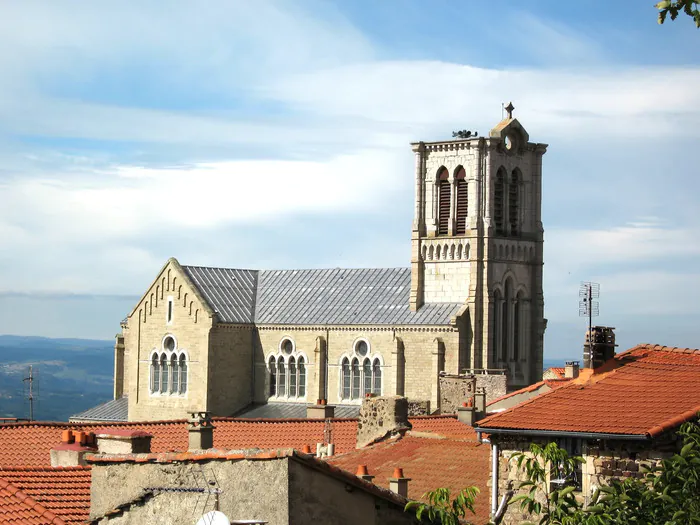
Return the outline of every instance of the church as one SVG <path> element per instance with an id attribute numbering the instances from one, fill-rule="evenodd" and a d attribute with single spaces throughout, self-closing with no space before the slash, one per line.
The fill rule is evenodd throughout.
<path id="1" fill-rule="evenodd" d="M 542 283 L 543 255 L 543 228 L 541 220 L 542 157 L 548 145 L 533 142 L 508 105 L 508 115 L 486 136 L 410 144 L 415 158 L 415 209 L 412 227 L 410 267 L 401 268 L 284 270 L 259 270 L 189 266 L 170 258 L 122 324 L 115 346 L 114 402 L 122 403 L 129 421 L 180 419 L 189 411 L 206 411 L 216 416 L 234 416 L 258 406 L 274 406 L 289 418 L 311 404 L 335 405 L 335 417 L 354 413 L 366 395 L 400 395 L 425 404 L 431 413 L 440 413 L 439 375 L 477 373 L 498 369 L 505 373 L 510 391 L 541 380 L 543 364 L 544 306 Z"/>

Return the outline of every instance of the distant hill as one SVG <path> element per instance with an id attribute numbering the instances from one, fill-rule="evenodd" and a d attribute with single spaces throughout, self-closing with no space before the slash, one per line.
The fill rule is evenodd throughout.
<path id="1" fill-rule="evenodd" d="M 34 418 L 38 420 L 66 421 L 71 415 L 112 398 L 113 388 L 113 341 L 65 338 L 57 339 L 39 337 L 0 335 L 0 417 L 12 417 L 25 418 L 29 417 L 28 384 L 22 379 L 28 376 L 29 365 L 33 365 L 34 385 Z"/>

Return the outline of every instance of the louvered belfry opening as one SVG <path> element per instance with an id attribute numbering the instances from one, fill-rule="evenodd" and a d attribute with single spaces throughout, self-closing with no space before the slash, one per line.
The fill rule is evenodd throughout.
<path id="1" fill-rule="evenodd" d="M 508 189 L 509 194 L 508 197 L 508 205 L 509 209 L 508 211 L 510 231 L 510 235 L 518 235 L 519 231 L 519 222 L 518 218 L 519 212 L 519 178 L 517 170 L 513 170 L 511 180 Z"/>
<path id="2" fill-rule="evenodd" d="M 468 210 L 468 188 L 465 169 L 460 166 L 456 172 L 456 224 L 455 235 L 466 235 L 466 229 Z"/>
<path id="3" fill-rule="evenodd" d="M 501 235 L 505 234 L 505 201 L 505 179 L 506 175 L 505 171 L 502 167 L 497 173 L 495 182 L 494 215 L 494 220 L 497 234 Z"/>
<path id="4" fill-rule="evenodd" d="M 438 235 L 448 235 L 449 231 L 450 210 L 451 198 L 451 190 L 449 178 L 449 174 L 446 168 L 442 167 L 439 173 L 439 179 L 438 188 L 439 194 L 438 227 Z"/>

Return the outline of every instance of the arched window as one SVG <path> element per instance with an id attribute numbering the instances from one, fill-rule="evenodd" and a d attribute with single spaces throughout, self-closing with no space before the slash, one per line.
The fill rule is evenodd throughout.
<path id="1" fill-rule="evenodd" d="M 286 372 L 284 360 L 281 356 L 278 360 L 277 371 L 277 396 L 284 396 L 286 392 Z"/>
<path id="2" fill-rule="evenodd" d="M 464 168 L 460 166 L 457 170 L 455 175 L 456 187 L 456 220 L 455 235 L 465 235 L 466 233 L 468 210 L 468 185 Z"/>
<path id="3" fill-rule="evenodd" d="M 506 196 L 505 192 L 506 180 L 506 173 L 505 169 L 500 167 L 496 175 L 494 193 L 494 203 L 493 207 L 494 215 L 494 219 L 496 234 L 501 235 L 505 235 L 505 226 L 506 222 L 505 218 L 506 208 L 505 210 L 506 202 L 505 204 Z"/>
<path id="4" fill-rule="evenodd" d="M 169 376 L 168 369 L 169 364 L 166 355 L 162 354 L 160 359 L 161 377 L 161 386 L 160 393 L 167 393 L 168 391 Z"/>
<path id="5" fill-rule="evenodd" d="M 297 397 L 297 372 L 296 361 L 294 357 L 289 357 L 289 363 L 288 367 L 289 371 L 289 397 Z"/>
<path id="6" fill-rule="evenodd" d="M 179 377 L 178 360 L 177 355 L 173 354 L 170 358 L 170 367 L 171 383 L 170 394 L 177 394 L 179 386 Z"/>
<path id="7" fill-rule="evenodd" d="M 348 358 L 344 358 L 341 365 L 342 383 L 342 399 L 349 399 L 351 392 L 351 380 L 350 363 Z"/>
<path id="8" fill-rule="evenodd" d="M 379 358 L 375 358 L 372 369 L 373 375 L 373 387 L 372 391 L 374 394 L 381 395 L 381 384 L 382 380 L 381 375 L 382 374 L 381 369 Z"/>
<path id="9" fill-rule="evenodd" d="M 306 384 L 306 376 L 305 363 L 304 358 L 300 356 L 298 360 L 298 372 L 299 376 L 298 381 L 298 397 L 303 398 L 306 394 L 305 390 Z"/>
<path id="10" fill-rule="evenodd" d="M 363 396 L 372 392 L 372 368 L 370 360 L 366 358 L 363 363 Z"/>
<path id="11" fill-rule="evenodd" d="M 442 167 L 438 174 L 438 235 L 447 235 L 449 232 L 450 211 L 451 203 L 451 190 L 449 178 L 449 173 L 447 169 Z"/>
<path id="12" fill-rule="evenodd" d="M 508 186 L 508 216 L 510 235 L 519 235 L 519 178 L 518 170 L 517 169 L 512 172 L 510 182 Z"/>
<path id="13" fill-rule="evenodd" d="M 180 364 L 179 369 L 180 374 L 179 389 L 179 394 L 185 394 L 187 391 L 188 378 L 187 375 L 188 370 L 187 369 L 187 363 L 185 354 L 181 354 L 179 361 Z"/>
<path id="14" fill-rule="evenodd" d="M 160 391 L 160 368 L 158 355 L 154 354 L 151 361 L 151 392 L 156 393 Z"/>
<path id="15" fill-rule="evenodd" d="M 270 356 L 268 363 L 269 367 L 270 381 L 269 396 L 276 396 L 276 360 L 274 356 Z"/>
<path id="16" fill-rule="evenodd" d="M 354 400 L 360 397 L 360 384 L 361 380 L 359 362 L 357 358 L 353 358 L 351 365 L 352 387 L 352 391 L 351 395 Z"/>

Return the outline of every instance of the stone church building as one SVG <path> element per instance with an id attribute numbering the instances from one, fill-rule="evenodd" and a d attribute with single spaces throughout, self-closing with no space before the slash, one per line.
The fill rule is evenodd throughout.
<path id="1" fill-rule="evenodd" d="M 256 270 L 186 266 L 170 258 L 121 326 L 115 349 L 115 399 L 128 399 L 128 420 L 182 419 L 187 411 L 208 411 L 217 416 L 235 415 L 250 406 L 272 402 L 301 406 L 321 400 L 336 406 L 359 406 L 365 394 L 404 395 L 411 401 L 429 402 L 431 412 L 440 411 L 439 372 L 455 374 L 505 368 L 511 390 L 541 380 L 544 330 L 542 278 L 543 256 L 543 229 L 541 219 L 542 156 L 548 146 L 534 142 L 510 112 L 487 136 L 411 144 L 415 160 L 415 201 L 410 268 L 283 270 Z"/>

